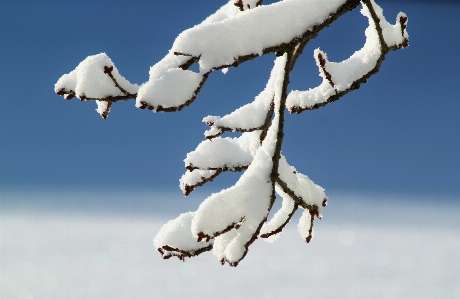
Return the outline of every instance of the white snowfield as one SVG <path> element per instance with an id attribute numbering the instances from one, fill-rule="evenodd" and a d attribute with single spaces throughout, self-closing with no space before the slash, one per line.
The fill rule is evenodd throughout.
<path id="1" fill-rule="evenodd" d="M 296 231 L 295 224 L 289 224 L 275 243 L 256 242 L 252 245 L 246 258 L 237 268 L 223 267 L 209 254 L 187 259 L 183 262 L 177 259 L 161 260 L 151 241 L 152 233 L 158 231 L 170 216 L 168 210 L 156 210 L 150 209 L 160 203 L 174 201 L 175 196 L 141 195 L 134 192 L 90 196 L 76 193 L 61 194 L 46 192 L 10 197 L 2 193 L 0 260 L 1 287 L 0 294 L 1 299 L 100 298 L 122 299 L 131 298 L 224 298 L 314 298 L 331 299 L 344 298 L 367 299 L 371 298 L 390 299 L 449 299 L 460 298 L 460 227 L 458 197 L 449 203 L 434 197 L 343 196 L 345 194 L 330 194 L 330 201 L 325 218 L 317 223 L 314 241 L 307 245 Z M 108 212 L 120 203 L 133 198 L 141 200 L 132 202 L 133 212 L 127 214 L 126 209 Z M 105 203 L 98 208 L 88 209 L 92 202 Z M 151 210 L 154 214 L 138 214 L 147 210 Z M 53 197 L 54 205 L 44 204 Z M 186 239 L 178 238 L 177 243 Z M 76 210 L 75 205 L 83 208 Z"/>

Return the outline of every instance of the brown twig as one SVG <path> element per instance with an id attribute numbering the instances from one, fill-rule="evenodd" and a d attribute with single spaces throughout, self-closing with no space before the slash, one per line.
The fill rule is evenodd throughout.
<path id="1" fill-rule="evenodd" d="M 168 245 L 164 245 L 162 248 L 158 248 L 158 250 L 162 256 L 163 259 L 168 259 L 172 256 L 177 256 L 180 260 L 184 261 L 186 257 L 191 257 L 196 256 L 204 252 L 206 252 L 212 250 L 213 246 L 212 244 L 209 245 L 196 250 L 188 250 L 190 251 L 180 249 L 178 248 L 174 248 Z"/>
<path id="2" fill-rule="evenodd" d="M 185 184 L 183 189 L 182 189 L 185 196 L 187 196 L 196 188 L 214 180 L 214 179 L 224 171 L 220 170 L 216 170 L 216 172 L 212 175 L 208 177 L 202 177 L 200 182 L 198 182 L 192 185 Z"/>
<path id="3" fill-rule="evenodd" d="M 271 232 L 260 235 L 261 238 L 267 238 L 273 235 L 275 235 L 281 232 L 288 223 L 289 223 L 297 209 L 298 209 L 298 204 L 296 203 L 294 203 L 292 211 L 289 213 L 287 218 L 285 222 L 280 225 L 279 227 L 272 231 Z"/>

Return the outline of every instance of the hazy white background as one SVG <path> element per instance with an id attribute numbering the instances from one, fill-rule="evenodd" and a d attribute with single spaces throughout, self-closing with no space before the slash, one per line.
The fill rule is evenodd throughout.
<path id="1" fill-rule="evenodd" d="M 237 268 L 221 265 L 210 252 L 182 262 L 175 258 L 163 260 L 153 247 L 152 239 L 161 226 L 175 215 L 153 212 L 151 206 L 141 203 L 156 200 L 175 201 L 169 194 L 52 193 L 41 192 L 33 194 L 8 194 L 9 199 L 21 201 L 22 205 L 3 207 L 1 214 L 1 298 L 7 299 L 96 298 L 307 298 L 383 298 L 452 299 L 460 297 L 460 206 L 425 198 L 379 197 L 372 195 L 353 195 L 333 194 L 322 221 L 316 221 L 315 236 L 309 245 L 304 243 L 296 230 L 296 218 L 291 222 L 285 232 L 272 245 L 258 240 L 251 247 L 247 256 Z M 103 196 L 115 201 L 131 202 L 131 208 L 143 212 L 127 213 L 109 206 L 104 211 L 96 206 Z M 64 199 L 75 204 L 69 209 L 64 209 L 55 203 Z M 37 204 L 43 206 L 54 205 L 58 208 L 53 210 L 35 208 Z"/>

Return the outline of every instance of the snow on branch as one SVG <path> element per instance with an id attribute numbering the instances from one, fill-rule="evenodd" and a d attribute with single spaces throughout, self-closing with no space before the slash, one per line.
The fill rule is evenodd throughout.
<path id="1" fill-rule="evenodd" d="M 308 39 L 319 32 L 323 28 L 328 25 L 331 20 L 358 5 L 359 1 L 334 0 L 322 1 L 289 0 L 279 2 L 242 13 L 217 23 L 199 25 L 185 31 L 179 35 L 175 41 L 171 50 L 175 53 L 192 57 L 199 57 L 200 68 L 205 72 L 230 66 L 235 66 L 244 61 L 265 54 L 280 51 L 298 42 L 302 39 Z"/>
<path id="2" fill-rule="evenodd" d="M 122 76 L 119 73 L 113 62 L 104 52 L 100 54 L 88 57 L 79 64 L 76 69 L 69 73 L 62 76 L 57 82 L 54 89 L 57 94 L 62 95 L 65 99 L 70 100 L 75 96 L 82 100 L 96 100 L 98 103 L 98 113 L 105 119 L 106 119 L 112 103 L 121 100 L 126 100 L 136 98 L 139 87 L 137 84 L 132 84 Z"/>
<path id="3" fill-rule="evenodd" d="M 98 89 L 98 80 L 90 87 L 78 82 L 87 78 L 97 77 L 102 82 L 108 81 L 100 76 L 106 66 L 110 68 L 112 64 L 96 65 L 91 69 L 77 71 L 85 61 L 99 55 L 87 57 L 75 70 L 61 78 L 56 85 L 55 92 L 70 100 L 75 94 L 82 100 L 116 101 L 121 100 L 136 99 L 136 107 L 153 111 L 168 112 L 179 111 L 193 102 L 213 70 L 235 66 L 261 55 L 278 52 L 282 53 L 287 49 L 301 42 L 305 43 L 316 35 L 341 15 L 357 6 L 359 0 L 330 0 L 323 3 L 310 0 L 288 0 L 265 6 L 257 6 L 261 1 L 256 2 L 257 8 L 234 14 L 230 8 L 230 2 L 212 16 L 193 28 L 185 31 L 177 37 L 170 52 L 158 63 L 151 68 L 149 81 L 136 88 L 136 92 L 125 94 L 102 83 Z M 200 63 L 200 72 L 196 73 L 186 70 L 195 62 Z M 252 1 L 244 1 L 251 7 Z M 85 74 L 80 76 L 74 76 L 74 73 Z M 79 85 L 78 91 L 73 90 Z M 68 77 L 72 77 L 69 83 Z"/>
<path id="4" fill-rule="evenodd" d="M 212 245 L 213 241 L 198 243 L 193 237 L 189 229 L 194 216 L 194 212 L 189 212 L 180 215 L 178 218 L 170 221 L 162 227 L 154 239 L 154 245 L 158 250 L 164 259 L 168 259 L 172 256 L 176 256 L 183 260 L 187 257 L 195 256 L 212 249 Z"/>
<path id="5" fill-rule="evenodd" d="M 290 196 L 280 189 L 279 185 L 276 185 L 275 189 L 277 194 L 279 194 L 282 198 L 282 205 L 280 209 L 276 212 L 271 220 L 265 223 L 262 228 L 260 233 L 260 237 L 271 243 L 278 237 L 284 228 L 290 221 L 292 217 L 298 208 L 298 203 L 294 202 Z"/>
<path id="6" fill-rule="evenodd" d="M 372 0 L 366 0 L 361 11 L 364 16 L 368 17 L 369 21 L 369 27 L 365 30 L 366 40 L 365 45 L 360 50 L 355 52 L 351 57 L 339 63 L 329 62 L 325 53 L 318 49 L 314 50 L 314 56 L 320 71 L 320 76 L 324 79 L 319 86 L 307 91 L 293 91 L 288 95 L 287 104 L 291 113 L 300 113 L 305 110 L 312 110 L 326 105 L 337 100 L 354 89 L 358 89 L 362 83 L 366 83 L 370 76 L 377 73 L 387 53 L 391 50 L 403 48 L 408 46 L 408 34 L 406 30 L 407 22 L 407 18 L 404 13 L 399 13 L 395 25 L 389 24 L 384 18 L 382 9 Z"/>
<path id="7" fill-rule="evenodd" d="M 154 245 L 165 260 L 173 256 L 183 260 L 211 250 L 220 263 L 236 267 L 247 254 L 250 246 L 259 237 L 270 242 L 277 238 L 299 208 L 304 209 L 298 224 L 299 235 L 308 243 L 313 239 L 313 226 L 315 218 L 321 218 L 328 199 L 323 188 L 288 164 L 281 152 L 284 133 L 284 120 L 286 108 L 295 113 L 318 108 L 336 100 L 365 83 L 370 76 L 378 71 L 388 51 L 408 47 L 407 16 L 399 12 L 395 26 L 385 20 L 382 9 L 372 0 L 363 0 L 361 13 L 369 19 L 369 25 L 365 31 L 366 41 L 363 47 L 346 60 L 336 63 L 328 61 L 326 53 L 318 49 L 313 52 L 323 82 L 309 91 L 287 91 L 293 67 L 310 40 L 339 17 L 359 4 L 359 0 L 286 0 L 264 6 L 260 0 L 229 0 L 226 4 L 198 25 L 181 33 L 166 56 L 150 68 L 149 80 L 140 86 L 131 83 L 121 76 L 112 61 L 104 53 L 88 57 L 71 72 L 61 77 L 55 85 L 55 92 L 69 99 L 76 96 L 82 100 L 95 100 L 98 106 L 97 111 L 105 120 L 114 102 L 121 100 L 135 99 L 137 108 L 167 112 L 178 111 L 191 104 L 195 99 L 212 71 L 234 66 L 270 52 L 277 55 L 265 89 L 251 102 L 222 117 L 208 116 L 202 120 L 210 127 L 205 133 L 205 139 L 184 159 L 186 171 L 180 180 L 180 187 L 186 197 L 196 188 L 209 182 L 225 171 L 242 171 L 241 177 L 233 186 L 208 196 L 194 212 L 185 213 L 164 225 L 154 239 Z M 282 200 L 281 208 L 267 221 L 278 193 Z M 233 138 L 219 136 L 229 131 L 242 133 L 239 137 Z M 195 63 L 200 65 L 199 73 L 188 70 Z"/>
<path id="8" fill-rule="evenodd" d="M 224 138 L 218 137 L 212 140 L 205 140 L 199 144 L 195 151 L 188 153 L 186 158 L 184 161 L 188 170 L 198 169 L 217 170 L 224 170 L 239 171 L 239 169 L 246 169 L 252 161 L 254 152 L 259 146 L 259 139 L 260 131 L 254 131 L 256 132 L 244 133 L 241 137 L 235 138 Z"/>
<path id="9" fill-rule="evenodd" d="M 273 112 L 273 102 L 275 81 L 277 77 L 276 73 L 278 68 L 276 62 L 279 60 L 276 60 L 265 89 L 255 98 L 253 102 L 245 105 L 237 109 L 233 112 L 222 117 L 210 116 L 204 118 L 203 121 L 212 128 L 204 133 L 207 139 L 211 139 L 227 131 L 238 132 L 250 132 L 256 130 L 260 130 L 269 125 Z M 251 118 L 246 116 L 251 115 Z"/>
<path id="10" fill-rule="evenodd" d="M 220 174 L 224 170 L 207 170 L 195 169 L 191 171 L 188 171 L 181 177 L 180 182 L 180 188 L 186 197 L 197 187 L 202 186 L 206 183 L 210 182 Z"/>

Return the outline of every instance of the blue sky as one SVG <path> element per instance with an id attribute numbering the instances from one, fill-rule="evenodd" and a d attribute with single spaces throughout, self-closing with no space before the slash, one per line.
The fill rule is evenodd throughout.
<path id="1" fill-rule="evenodd" d="M 183 158 L 203 140 L 206 127 L 200 120 L 206 115 L 224 115 L 251 101 L 265 86 L 274 56 L 265 56 L 231 69 L 226 75 L 218 72 L 213 73 L 194 104 L 180 112 L 155 114 L 135 108 L 133 101 L 114 105 L 107 121 L 102 120 L 95 111 L 95 103 L 64 100 L 53 92 L 54 84 L 61 75 L 74 69 L 86 56 L 106 52 L 126 79 L 140 84 L 148 80 L 148 68 L 166 54 L 177 34 L 199 22 L 219 7 L 225 1 L 0 1 L 0 182 L 2 190 L 33 189 L 102 189 L 171 190 L 179 195 L 178 180 L 184 171 Z M 389 53 L 380 71 L 358 90 L 349 94 L 336 103 L 312 112 L 287 116 L 283 151 L 290 163 L 328 191 L 336 192 L 429 194 L 457 199 L 460 192 L 460 157 L 458 80 L 460 40 L 458 33 L 460 6 L 453 1 L 379 1 L 388 20 L 394 22 L 397 12 L 404 11 L 409 17 L 410 48 Z M 314 48 L 321 47 L 332 62 L 344 59 L 363 46 L 366 20 L 356 9 L 322 32 L 306 49 L 294 72 L 290 89 L 305 89 L 316 86 L 321 81 L 312 56 Z M 231 186 L 237 176 L 230 174 L 218 179 L 206 191 Z"/>

